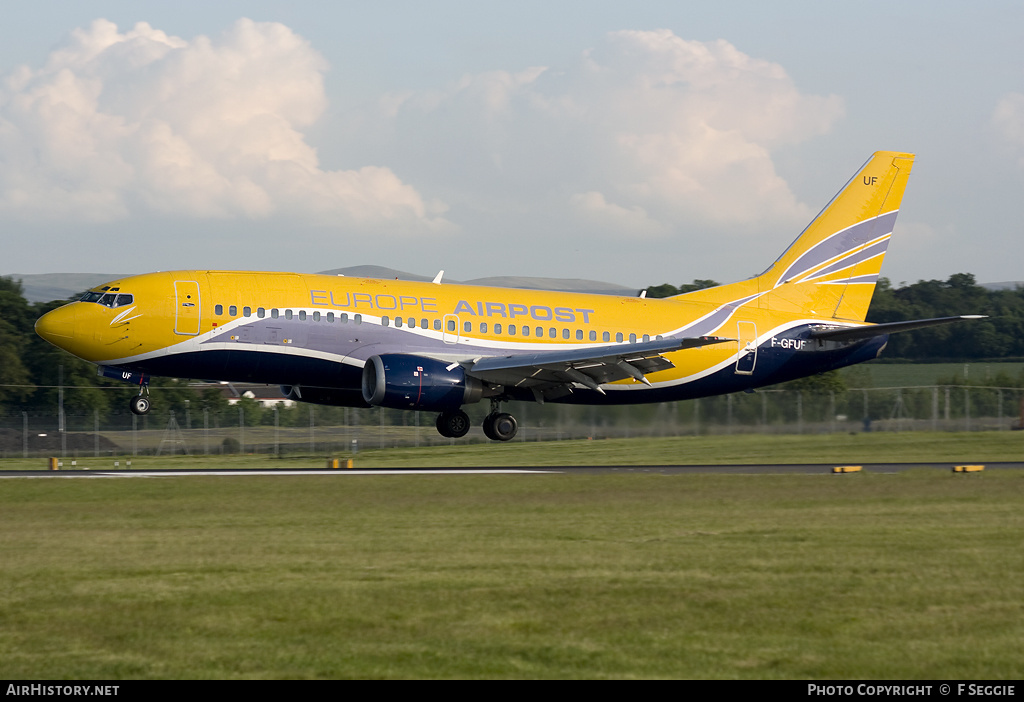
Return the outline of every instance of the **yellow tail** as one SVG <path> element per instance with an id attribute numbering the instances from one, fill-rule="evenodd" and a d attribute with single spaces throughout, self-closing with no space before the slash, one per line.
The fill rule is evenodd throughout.
<path id="1" fill-rule="evenodd" d="M 688 299 L 720 304 L 732 301 L 781 312 L 789 312 L 846 321 L 864 321 L 912 167 L 914 154 L 877 151 L 804 230 L 788 249 L 761 275 L 751 280 L 688 294 Z"/>

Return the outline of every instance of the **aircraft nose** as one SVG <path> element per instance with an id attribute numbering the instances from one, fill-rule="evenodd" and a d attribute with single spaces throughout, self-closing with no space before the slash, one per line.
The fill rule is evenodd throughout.
<path id="1" fill-rule="evenodd" d="M 64 348 L 69 340 L 74 338 L 77 311 L 74 304 L 69 304 L 48 312 L 38 319 L 35 325 L 35 330 L 38 335 L 47 341 L 59 347 Z"/>

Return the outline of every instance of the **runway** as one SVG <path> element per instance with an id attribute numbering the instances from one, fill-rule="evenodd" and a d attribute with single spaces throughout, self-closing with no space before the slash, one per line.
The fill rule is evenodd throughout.
<path id="1" fill-rule="evenodd" d="M 472 475 L 589 474 L 638 473 L 672 475 L 701 474 L 767 475 L 772 474 L 833 475 L 836 463 L 816 464 L 668 465 L 569 466 L 536 466 L 424 468 L 332 469 L 180 469 L 172 470 L 120 469 L 24 470 L 0 471 L 0 478 L 55 478 L 60 479 L 95 478 L 239 477 L 244 476 L 290 477 L 303 476 L 361 476 Z M 951 462 L 899 463 L 862 463 L 858 472 L 892 474 L 914 469 L 926 469 L 952 471 L 954 465 L 984 465 L 985 469 L 1024 469 L 1024 462 L 978 462 L 964 461 L 955 464 Z"/>

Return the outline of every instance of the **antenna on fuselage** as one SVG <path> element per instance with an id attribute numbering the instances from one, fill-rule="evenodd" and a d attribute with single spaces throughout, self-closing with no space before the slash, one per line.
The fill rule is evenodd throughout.
<path id="1" fill-rule="evenodd" d="M 440 285 L 444 272 L 443 268 L 434 278 L 432 281 L 435 285 L 436 284 Z"/>

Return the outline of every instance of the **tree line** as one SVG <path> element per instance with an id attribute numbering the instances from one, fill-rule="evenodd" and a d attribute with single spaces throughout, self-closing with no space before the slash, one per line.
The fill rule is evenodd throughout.
<path id="1" fill-rule="evenodd" d="M 1024 287 L 992 291 L 977 285 L 973 274 L 955 274 L 945 281 L 931 280 L 895 288 L 885 278 L 879 280 L 867 321 L 883 322 L 964 314 L 986 314 L 987 319 L 891 335 L 885 359 L 918 362 L 1000 360 L 1024 360 Z M 63 300 L 32 304 L 25 299 L 21 282 L 0 276 L 0 417 L 19 417 L 22 412 L 52 413 L 62 387 L 65 414 L 105 418 L 126 413 L 128 398 L 138 390 L 121 382 L 98 377 L 95 366 L 47 343 L 34 333 L 34 323 L 41 315 L 67 302 Z M 150 386 L 161 391 L 155 419 L 164 421 L 168 411 L 175 411 L 180 419 L 190 412 L 194 422 L 204 416 L 212 425 L 238 424 L 240 405 L 230 405 L 219 388 L 192 388 L 183 380 L 155 378 Z M 308 405 L 278 410 L 277 415 L 247 398 L 240 403 L 247 425 L 279 422 L 281 426 L 309 424 Z M 667 283 L 647 288 L 647 297 L 665 297 L 717 285 L 709 279 L 676 286 Z M 797 382 L 811 392 L 842 389 L 833 373 Z M 316 407 L 320 421 L 342 420 L 344 408 Z M 403 412 L 393 418 L 398 425 L 408 421 Z M 364 421 L 351 412 L 349 422 Z"/>

